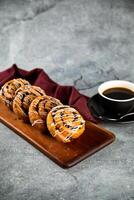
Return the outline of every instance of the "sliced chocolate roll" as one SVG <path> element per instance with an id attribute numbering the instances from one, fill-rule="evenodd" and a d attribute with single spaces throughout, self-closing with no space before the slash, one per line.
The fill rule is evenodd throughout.
<path id="1" fill-rule="evenodd" d="M 53 108 L 49 113 L 47 117 L 47 126 L 49 131 L 52 135 L 54 137 L 58 140 L 63 142 L 65 143 L 70 142 L 74 139 L 77 138 L 84 132 L 85 128 L 85 122 L 83 118 L 76 109 L 73 108 L 69 106 L 64 105 L 62 106 L 58 106 Z"/>
<path id="2" fill-rule="evenodd" d="M 52 108 L 58 105 L 62 105 L 62 103 L 57 99 L 53 97 L 47 96 L 47 95 L 45 96 L 40 96 L 35 98 L 30 105 L 29 110 L 29 118 L 32 125 L 33 126 L 42 130 L 46 129 L 46 119 L 47 115 Z"/>
<path id="3" fill-rule="evenodd" d="M 28 86 L 24 88 L 19 88 L 17 92 L 16 90 L 16 95 L 13 101 L 13 110 L 16 114 L 18 117 L 19 118 L 25 120 L 23 121 L 28 121 L 29 117 L 28 118 L 28 113 L 29 107 L 31 103 L 36 97 L 40 96 L 44 96 L 45 94 L 44 89 L 43 91 L 40 87 L 34 86 Z"/>
<path id="4" fill-rule="evenodd" d="M 14 79 L 7 82 L 1 87 L 0 93 L 0 97 L 5 104 L 11 109 L 12 109 L 13 100 L 15 96 L 16 90 L 21 87 L 24 88 L 26 86 L 30 85 L 30 83 L 24 79 L 18 78 L 19 79 Z"/>

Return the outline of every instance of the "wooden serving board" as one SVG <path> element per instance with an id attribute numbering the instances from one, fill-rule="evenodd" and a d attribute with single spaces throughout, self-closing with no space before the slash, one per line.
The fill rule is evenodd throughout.
<path id="1" fill-rule="evenodd" d="M 77 139 L 70 143 L 66 144 L 57 141 L 51 136 L 47 130 L 44 133 L 37 129 L 36 129 L 29 124 L 24 123 L 22 120 L 18 119 L 17 118 L 15 114 L 6 106 L 1 101 L 0 104 L 0 121 L 3 123 L 34 146 L 43 153 L 55 162 L 62 167 L 67 168 L 71 167 L 84 159 L 89 156 L 103 148 L 107 145 L 111 143 L 115 140 L 115 138 L 114 134 L 105 129 L 98 126 L 92 123 L 87 121 L 86 124 L 86 128 L 84 133 Z"/>

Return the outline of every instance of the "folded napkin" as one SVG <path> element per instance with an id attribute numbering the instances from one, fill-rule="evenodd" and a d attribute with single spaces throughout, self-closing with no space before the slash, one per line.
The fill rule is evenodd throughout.
<path id="1" fill-rule="evenodd" d="M 89 97 L 79 93 L 73 86 L 66 86 L 60 85 L 55 82 L 49 78 L 49 76 L 45 73 L 43 69 L 36 68 L 30 71 L 27 71 L 19 68 L 14 64 L 13 66 L 9 68 L 4 71 L 0 72 L 0 87 L 6 82 L 12 79 L 17 78 L 22 78 L 27 80 L 33 85 L 39 86 L 40 87 L 45 90 L 46 94 L 54 97 L 60 100 L 63 104 L 71 106 L 77 109 L 84 118 L 86 120 L 93 121 L 91 122 L 97 123 L 96 119 L 92 116 L 89 108 L 87 104 Z"/>

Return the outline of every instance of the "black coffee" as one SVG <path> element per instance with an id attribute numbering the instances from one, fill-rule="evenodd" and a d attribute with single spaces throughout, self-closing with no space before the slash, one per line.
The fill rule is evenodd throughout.
<path id="1" fill-rule="evenodd" d="M 134 92 L 126 88 L 122 88 L 116 87 L 118 88 L 111 88 L 104 91 L 103 94 L 104 95 L 107 97 L 108 97 L 112 99 L 123 100 L 129 99 L 134 97 Z"/>

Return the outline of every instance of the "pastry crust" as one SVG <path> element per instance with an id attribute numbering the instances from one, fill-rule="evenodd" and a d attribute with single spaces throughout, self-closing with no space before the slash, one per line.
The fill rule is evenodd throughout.
<path id="1" fill-rule="evenodd" d="M 28 113 L 29 107 L 31 103 L 36 97 L 40 96 L 44 96 L 45 94 L 44 89 L 43 91 L 40 87 L 34 86 L 28 86 L 24 88 L 23 87 L 19 88 L 16 92 L 16 95 L 13 101 L 13 109 L 14 113 L 18 116 L 18 118 L 25 120 L 23 121 L 28 121 L 29 117 L 28 119 Z"/>
<path id="2" fill-rule="evenodd" d="M 23 88 L 28 85 L 30 85 L 30 83 L 24 79 L 19 78 L 17 79 L 13 79 L 5 83 L 1 88 L 0 93 L 0 97 L 5 104 L 11 109 L 12 109 L 12 108 L 13 98 L 14 100 L 16 90 L 21 87 Z"/>
<path id="3" fill-rule="evenodd" d="M 57 99 L 53 97 L 47 96 L 47 95 L 45 96 L 40 96 L 35 98 L 30 105 L 29 110 L 29 119 L 32 125 L 33 126 L 42 130 L 46 129 L 46 121 L 47 115 L 52 108 L 59 105 L 62 105 L 62 103 Z"/>
<path id="4" fill-rule="evenodd" d="M 51 110 L 47 116 L 47 125 L 48 129 L 52 136 L 56 138 L 56 139 L 65 143 L 69 142 L 73 141 L 71 140 L 77 138 L 84 132 L 85 128 L 85 122 L 83 118 L 79 113 L 78 111 L 71 107 L 64 105 L 66 106 L 59 106 L 55 107 Z"/>

